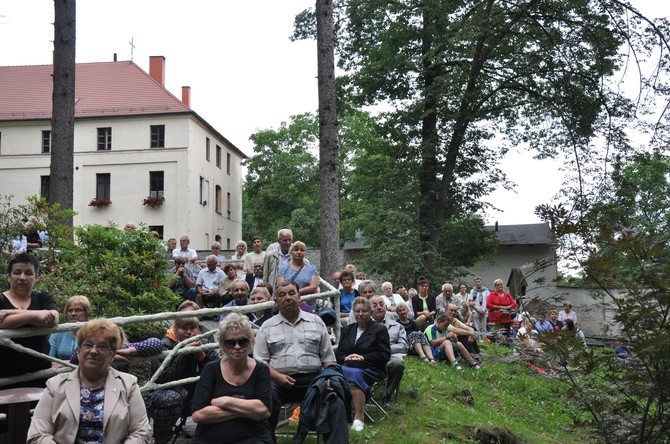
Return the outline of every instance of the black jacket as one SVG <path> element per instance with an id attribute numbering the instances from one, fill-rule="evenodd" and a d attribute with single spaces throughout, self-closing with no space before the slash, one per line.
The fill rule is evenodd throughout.
<path id="1" fill-rule="evenodd" d="M 386 366 L 391 357 L 390 346 L 390 340 L 388 332 L 384 325 L 375 323 L 371 318 L 365 330 L 356 342 L 358 323 L 348 324 L 342 331 L 338 348 L 336 352 L 336 359 L 339 364 L 343 364 L 346 356 L 350 354 L 359 354 L 363 356 L 365 360 L 359 361 L 350 361 L 346 363 L 347 366 L 361 368 L 373 368 L 385 376 Z"/>

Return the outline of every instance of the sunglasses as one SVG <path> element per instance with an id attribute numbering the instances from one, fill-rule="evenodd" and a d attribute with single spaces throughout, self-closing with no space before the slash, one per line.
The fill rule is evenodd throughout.
<path id="1" fill-rule="evenodd" d="M 244 338 L 231 339 L 227 339 L 223 341 L 224 345 L 228 348 L 233 348 L 237 345 L 238 345 L 242 348 L 244 348 L 250 344 L 250 339 L 248 338 L 242 337 Z"/>

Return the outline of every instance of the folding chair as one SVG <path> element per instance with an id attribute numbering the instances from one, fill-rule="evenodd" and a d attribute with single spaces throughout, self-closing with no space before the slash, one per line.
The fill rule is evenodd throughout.
<path id="1" fill-rule="evenodd" d="M 372 388 L 366 396 L 366 400 L 365 417 L 370 420 L 371 423 L 375 423 L 376 421 L 380 421 L 389 417 L 390 416 L 384 408 L 380 402 L 375 399 L 375 391 L 384 390 L 386 383 L 386 377 L 384 379 L 373 384 Z M 369 407 L 379 412 L 379 416 L 377 420 L 373 418 L 368 408 Z M 396 400 L 397 398 L 397 391 L 396 393 Z"/>

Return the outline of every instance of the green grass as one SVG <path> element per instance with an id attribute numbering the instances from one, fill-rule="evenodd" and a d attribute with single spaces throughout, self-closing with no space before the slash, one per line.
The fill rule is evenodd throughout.
<path id="1" fill-rule="evenodd" d="M 519 363 L 503 361 L 511 353 L 506 348 L 489 345 L 483 351 L 484 369 L 478 372 L 468 369 L 458 372 L 443 364 L 430 366 L 413 357 L 408 357 L 405 361 L 406 369 L 397 403 L 388 406 L 389 417 L 373 424 L 367 421 L 364 431 L 360 433 L 350 432 L 351 443 L 364 443 L 391 442 L 399 444 L 472 443 L 481 442 L 473 438 L 476 430 L 510 432 L 518 438 L 518 442 L 533 444 L 564 444 L 567 437 L 570 442 L 595 443 L 592 430 L 575 424 L 586 418 L 569 405 L 568 401 L 562 394 L 565 387 L 559 380 L 541 376 Z M 279 443 L 291 443 L 292 439 L 281 437 Z M 368 406 L 368 410 L 376 418 L 379 414 Z M 512 441 L 501 439 L 490 443 Z M 467 389 L 472 396 L 462 393 Z"/>

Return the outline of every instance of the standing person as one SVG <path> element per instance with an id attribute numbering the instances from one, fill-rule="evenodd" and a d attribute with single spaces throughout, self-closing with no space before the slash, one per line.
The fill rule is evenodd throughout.
<path id="1" fill-rule="evenodd" d="M 318 271 L 315 266 L 305 261 L 306 245 L 300 241 L 296 241 L 290 248 L 291 259 L 287 263 L 282 265 L 278 272 L 276 281 L 279 286 L 284 282 L 293 281 L 298 285 L 300 295 L 307 295 L 316 293 L 318 289 L 320 280 Z M 314 301 L 310 301 L 309 305 L 314 306 Z"/>
<path id="2" fill-rule="evenodd" d="M 487 298 L 488 321 L 489 325 L 500 324 L 503 329 L 509 329 L 511 323 L 514 316 L 512 312 L 516 309 L 517 305 L 512 295 L 504 290 L 502 279 L 496 279 L 494 282 L 495 291 L 490 293 Z"/>
<path id="3" fill-rule="evenodd" d="M 423 330 L 427 324 L 432 323 L 435 318 L 436 312 L 436 298 L 428 293 L 430 284 L 428 280 L 424 277 L 419 277 L 417 284 L 419 288 L 418 294 L 411 299 L 413 311 L 415 315 L 415 320 L 419 329 Z"/>
<path id="4" fill-rule="evenodd" d="M 275 430 L 282 405 L 287 402 L 301 402 L 313 380 L 321 370 L 337 363 L 327 329 L 323 321 L 318 316 L 301 310 L 298 289 L 294 282 L 289 281 L 278 286 L 274 292 L 275 300 L 279 313 L 263 323 L 256 335 L 253 351 L 254 358 L 268 365 L 272 381 L 272 404 L 270 420 L 270 427 L 274 442 L 276 443 Z"/>
<path id="5" fill-rule="evenodd" d="M 472 314 L 472 319 L 474 327 L 478 332 L 479 339 L 485 334 L 488 324 L 487 317 L 488 319 L 486 303 L 487 298 L 490 292 L 489 289 L 483 286 L 481 277 L 478 276 L 474 278 L 474 286 L 471 290 L 469 296 L 469 303 Z"/>
<path id="6" fill-rule="evenodd" d="M 565 301 L 563 304 L 563 310 L 558 313 L 558 321 L 564 324 L 567 319 L 571 319 L 577 325 L 577 317 L 576 312 L 573 311 L 571 302 Z"/>
<path id="7" fill-rule="evenodd" d="M 230 313 L 219 327 L 220 360 L 206 364 L 195 391 L 192 418 L 197 425 L 193 444 L 227 443 L 246 444 L 269 444 L 273 442 L 268 422 L 271 406 L 271 384 L 270 371 L 267 365 L 248 357 L 254 343 L 254 334 L 250 321 L 244 316 L 237 313 Z"/>
<path id="8" fill-rule="evenodd" d="M 107 319 L 96 319 L 85 324 L 77 333 L 77 352 L 79 364 L 78 368 L 71 372 L 60 374 L 48 380 L 46 388 L 35 410 L 28 433 L 28 443 L 77 443 L 81 442 L 112 443 L 151 443 L 151 429 L 136 377 L 110 367 L 116 352 L 122 343 L 121 329 Z"/>
<path id="9" fill-rule="evenodd" d="M 76 349 L 76 331 L 68 331 L 52 333 L 49 338 L 50 349 L 49 356 L 69 361 Z M 71 323 L 88 321 L 92 310 L 91 304 L 88 298 L 82 295 L 76 295 L 69 298 L 65 305 L 64 312 L 67 318 L 67 322 Z M 53 362 L 52 367 L 57 368 L 62 366 L 60 364 Z"/>
<path id="10" fill-rule="evenodd" d="M 20 253 L 10 260 L 8 267 L 10 289 L 0 294 L 0 329 L 10 329 L 40 327 L 54 327 L 58 325 L 59 317 L 57 306 L 52 296 L 46 292 L 36 292 L 32 290 L 39 280 L 39 262 L 35 256 L 27 253 Z M 23 353 L 8 347 L 0 346 L 0 351 L 4 364 L 0 366 L 0 378 L 10 377 L 45 369 L 50 368 L 51 364 L 48 360 Z M 49 354 L 50 348 L 48 340 L 49 334 L 39 335 L 12 339 L 15 343 L 45 354 Z M 44 386 L 45 379 L 16 383 L 3 388 L 33 386 Z"/>
<path id="11" fill-rule="evenodd" d="M 219 288 L 224 278 L 224 273 L 217 265 L 218 258 L 214 255 L 209 255 L 206 262 L 206 267 L 201 270 L 198 275 L 196 281 L 196 293 L 195 301 L 201 308 L 210 307 L 221 307 L 221 301 L 220 292 Z"/>
<path id="12" fill-rule="evenodd" d="M 247 252 L 247 243 L 243 240 L 239 240 L 236 245 L 235 252 L 230 259 L 235 267 L 237 274 L 237 278 L 242 279 L 245 277 L 244 265 Z"/>
<path id="13" fill-rule="evenodd" d="M 290 261 L 290 250 L 293 239 L 293 234 L 291 230 L 287 228 L 283 228 L 278 231 L 277 240 L 277 248 L 273 249 L 268 248 L 264 261 L 263 270 L 263 275 L 267 284 L 269 284 L 271 288 L 271 293 L 274 294 L 274 290 L 277 286 L 276 280 L 279 269 Z"/>
<path id="14" fill-rule="evenodd" d="M 354 300 L 353 309 L 355 314 L 356 322 L 348 325 L 342 330 L 339 346 L 336 352 L 337 362 L 341 364 L 344 375 L 349 382 L 354 408 L 354 418 L 352 430 L 359 432 L 364 429 L 364 410 L 366 396 L 375 382 L 382 380 L 385 376 L 386 366 L 391 356 L 389 333 L 383 325 L 374 322 L 371 317 L 371 301 L 363 297 L 359 297 Z"/>
<path id="15" fill-rule="evenodd" d="M 172 258 L 180 257 L 184 257 L 188 263 L 191 268 L 196 268 L 196 262 L 198 258 L 197 252 L 193 249 L 189 248 L 190 242 L 188 236 L 182 236 L 179 241 L 180 246 L 179 250 L 175 248 L 172 252 Z"/>
<path id="16" fill-rule="evenodd" d="M 262 250 L 262 240 L 260 236 L 254 236 L 252 239 L 252 251 L 248 252 L 245 257 L 244 270 L 246 274 L 254 273 L 254 266 L 256 261 L 260 261 L 262 265 L 266 252 Z"/>

